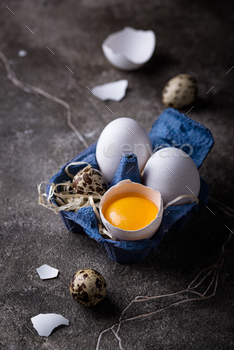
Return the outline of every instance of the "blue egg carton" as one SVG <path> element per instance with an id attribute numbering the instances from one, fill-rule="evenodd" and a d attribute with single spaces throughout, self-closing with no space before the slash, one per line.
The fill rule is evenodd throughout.
<path id="1" fill-rule="evenodd" d="M 195 203 L 178 206 L 169 206 L 164 213 L 160 228 L 152 238 L 134 241 L 115 241 L 105 238 L 99 233 L 97 218 L 92 207 L 82 208 L 77 212 L 67 211 L 60 211 L 60 215 L 67 229 L 74 233 L 83 232 L 104 246 L 110 258 L 116 262 L 121 263 L 137 262 L 144 260 L 148 255 L 152 249 L 156 250 L 164 236 L 169 230 L 178 230 L 185 226 L 189 219 L 193 211 L 198 210 L 198 205 Z M 199 168 L 212 148 L 214 141 L 211 133 L 207 128 L 174 109 L 168 107 L 159 117 L 153 125 L 149 133 L 149 137 L 154 148 L 173 146 L 182 149 L 190 155 L 199 170 Z M 129 179 L 134 182 L 141 183 L 141 179 L 137 164 L 137 157 L 133 154 L 123 156 L 110 187 L 122 180 Z M 65 169 L 68 164 L 74 162 L 86 162 L 98 169 L 95 153 L 96 153 L 96 143 L 90 146 L 62 167 L 59 172 L 52 177 L 49 181 L 51 183 L 59 183 L 70 180 L 69 176 L 66 174 Z M 203 203 L 207 203 L 209 191 L 206 182 L 201 178 L 201 187 L 199 197 L 199 201 Z M 83 164 L 79 165 L 73 165 L 69 167 L 69 173 L 75 174 L 86 165 Z M 50 185 L 46 189 L 47 197 L 49 194 Z"/>

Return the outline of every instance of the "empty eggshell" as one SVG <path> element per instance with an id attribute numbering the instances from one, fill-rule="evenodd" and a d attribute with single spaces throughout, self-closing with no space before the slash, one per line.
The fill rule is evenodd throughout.
<path id="1" fill-rule="evenodd" d="M 161 149 L 151 156 L 146 164 L 143 175 L 143 184 L 154 189 L 155 190 L 160 192 L 162 196 L 164 205 L 182 195 L 193 195 L 198 197 L 200 190 L 200 178 L 198 170 L 195 164 L 190 156 L 182 150 L 174 147 L 166 147 L 168 148 Z M 180 200 L 172 205 L 180 205 L 192 203 L 195 199 L 188 197 Z"/>
<path id="2" fill-rule="evenodd" d="M 174 108 L 176 109 L 181 108 L 191 103 L 195 100 L 197 93 L 198 88 L 196 80 L 194 78 L 187 74 L 180 74 L 175 77 L 168 81 L 168 82 L 165 86 L 162 92 L 162 102 L 163 102 L 165 106 Z"/>
<path id="3" fill-rule="evenodd" d="M 101 134 L 97 143 L 96 153 L 96 157 L 99 169 L 110 184 L 119 165 L 122 156 L 133 152 L 137 157 L 138 165 L 140 172 L 142 172 L 145 164 L 152 153 L 152 144 L 146 131 L 136 120 L 129 118 L 119 118 L 114 120 L 105 127 Z"/>
<path id="4" fill-rule="evenodd" d="M 124 29 L 118 32 L 109 35 L 103 43 L 102 47 L 104 54 L 109 62 L 116 67 L 123 70 L 134 70 L 139 68 L 145 64 L 149 60 L 153 54 L 155 48 L 156 42 L 156 38 L 154 32 L 150 30 L 149 31 L 137 30 L 130 27 L 125 27 Z"/>

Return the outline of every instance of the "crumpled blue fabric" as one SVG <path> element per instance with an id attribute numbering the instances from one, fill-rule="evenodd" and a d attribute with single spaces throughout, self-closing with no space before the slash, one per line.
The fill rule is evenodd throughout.
<path id="1" fill-rule="evenodd" d="M 77 212 L 61 211 L 60 215 L 67 229 L 73 232 L 78 232 L 85 231 L 88 236 L 94 239 L 104 246 L 110 258 L 116 262 L 121 263 L 127 263 L 145 260 L 152 248 L 156 250 L 165 234 L 170 230 L 177 230 L 182 228 L 188 221 L 193 211 L 198 210 L 198 205 L 195 203 L 178 206 L 170 206 L 164 213 L 163 219 L 160 228 L 153 237 L 154 238 L 135 241 L 113 241 L 109 239 L 105 239 L 99 232 L 97 219 L 92 207 L 82 208 Z M 199 168 L 212 148 L 214 141 L 211 133 L 207 128 L 174 109 L 168 107 L 159 117 L 153 125 L 149 135 L 153 148 L 166 147 L 170 146 L 179 147 L 189 154 L 192 152 L 191 157 Z M 132 181 L 140 183 L 141 179 L 138 166 L 132 166 L 137 163 L 137 157 L 133 154 L 127 154 L 121 160 L 119 166 L 111 184 L 110 187 L 127 178 Z M 96 142 L 78 155 L 63 166 L 58 173 L 53 176 L 49 181 L 51 183 L 59 183 L 65 180 L 70 180 L 65 171 L 66 166 L 70 163 L 80 161 L 90 163 L 94 168 L 98 169 L 98 167 L 95 155 L 96 149 Z M 207 202 L 209 192 L 208 187 L 204 180 L 201 177 L 201 188 L 199 196 L 199 201 L 205 203 Z M 69 166 L 69 173 L 75 174 L 86 165 Z M 47 197 L 49 193 L 49 185 L 46 189 Z"/>

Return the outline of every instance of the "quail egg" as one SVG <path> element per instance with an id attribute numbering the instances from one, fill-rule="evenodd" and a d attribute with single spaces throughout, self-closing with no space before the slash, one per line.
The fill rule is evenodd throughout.
<path id="1" fill-rule="evenodd" d="M 187 74 L 180 74 L 175 77 L 168 81 L 168 82 L 165 86 L 162 92 L 162 101 L 166 107 L 171 107 L 177 109 L 181 108 L 191 103 L 195 100 L 197 93 L 198 88 L 196 80 L 194 78 Z"/>
<path id="2" fill-rule="evenodd" d="M 106 282 L 103 276 L 98 272 L 94 270 L 90 269 L 83 269 L 76 272 L 72 279 L 70 283 L 70 292 L 72 296 L 75 300 L 83 305 L 88 307 L 93 306 L 97 304 L 106 296 L 107 286 Z"/>
<path id="3" fill-rule="evenodd" d="M 108 188 L 108 185 L 104 177 L 100 171 L 93 168 L 89 165 L 88 166 L 81 170 L 74 176 L 73 181 L 73 191 L 74 193 L 83 194 L 90 194 L 97 193 L 101 195 L 103 195 Z"/>

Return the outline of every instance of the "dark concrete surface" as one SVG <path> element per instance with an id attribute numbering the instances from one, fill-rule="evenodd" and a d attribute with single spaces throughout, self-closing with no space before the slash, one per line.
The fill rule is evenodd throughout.
<path id="1" fill-rule="evenodd" d="M 116 323 L 122 311 L 136 295 L 152 296 L 177 292 L 186 288 L 199 272 L 217 261 L 223 244 L 234 227 L 233 219 L 225 214 L 215 205 L 210 202 L 196 212 L 183 230 L 167 234 L 156 252 L 152 251 L 146 260 L 140 263 L 120 265 L 110 260 L 104 248 L 84 234 L 68 234 L 59 217 L 37 204 L 37 184 L 48 180 L 66 162 L 78 154 L 84 147 L 66 123 L 64 107 L 37 95 L 27 93 L 15 87 L 7 78 L 4 66 L 0 60 L 0 120 L 1 222 L 0 349 L 12 350 L 47 349 L 52 350 L 95 349 L 100 332 Z M 233 1 L 204 1 L 166 0 L 132 1 L 114 0 L 58 1 L 2 0 L 0 4 L 0 49 L 8 59 L 18 79 L 38 87 L 68 102 L 71 106 L 74 123 L 89 144 L 95 142 L 104 126 L 116 117 L 125 116 L 136 119 L 148 130 L 164 109 L 161 99 L 161 92 L 167 80 L 180 73 L 192 74 L 199 82 L 199 94 L 188 116 L 210 128 L 216 144 L 199 171 L 209 186 L 212 197 L 234 208 L 234 149 L 233 145 L 234 109 L 233 101 L 234 81 L 234 5 Z M 120 333 L 123 350 L 189 349 L 234 350 L 234 304 L 233 299 L 234 281 L 233 264 L 234 236 L 225 247 L 224 261 L 220 271 L 216 295 L 209 299 L 184 303 L 155 314 L 123 324 Z M 135 72 L 122 72 L 111 66 L 102 54 L 101 45 L 107 35 L 121 29 L 126 25 L 138 29 L 152 29 L 158 38 L 155 54 L 145 67 Z M 108 284 L 107 296 L 98 307 L 86 308 L 76 303 L 69 294 L 69 282 L 73 274 L 81 268 L 93 268 L 102 273 Z M 85 88 L 124 78 L 130 80 L 126 98 L 120 102 L 100 102 Z M 69 327 L 60 327 L 48 338 L 38 336 L 29 319 L 35 315 L 50 312 L 59 313 L 70 320 Z M 190 296 L 181 294 L 175 296 L 136 304 L 131 307 L 126 316 L 147 313 Z M 61 270 L 57 279 L 41 281 L 35 269 L 45 263 Z M 101 340 L 100 349 L 119 349 L 118 342 L 110 330 Z M 18 57 L 19 49 L 28 51 L 25 57 Z M 204 281 L 203 292 L 210 282 Z M 106 105 L 116 114 L 111 114 Z M 66 67 L 74 71 L 74 76 Z M 189 107 L 182 110 L 185 114 Z"/>

